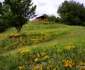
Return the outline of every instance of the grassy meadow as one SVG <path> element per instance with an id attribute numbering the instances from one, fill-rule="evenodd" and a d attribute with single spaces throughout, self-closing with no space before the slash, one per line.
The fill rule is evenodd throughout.
<path id="1" fill-rule="evenodd" d="M 85 70 L 85 27 L 79 26 L 70 26 L 62 24 L 52 23 L 43 22 L 31 21 L 33 22 L 28 22 L 28 24 L 25 24 L 22 29 L 20 33 L 17 32 L 15 28 L 11 28 L 0 34 L 0 70 Z"/>

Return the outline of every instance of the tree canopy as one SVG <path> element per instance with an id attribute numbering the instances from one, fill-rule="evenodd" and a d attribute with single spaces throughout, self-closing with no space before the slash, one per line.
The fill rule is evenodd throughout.
<path id="1" fill-rule="evenodd" d="M 0 7 L 2 7 L 2 11 L 1 18 L 3 21 L 3 23 L 7 23 L 6 24 L 16 28 L 19 33 L 22 27 L 29 19 L 34 17 L 35 15 L 36 5 L 33 5 L 32 0 L 4 0 L 3 4 L 0 4 Z M 1 13 L 1 12 L 0 11 L 0 13 Z"/>
<path id="2" fill-rule="evenodd" d="M 47 17 L 45 18 L 50 22 L 56 22 L 57 21 L 57 17 L 54 15 L 50 15 L 44 14 L 42 15 Z"/>
<path id="3" fill-rule="evenodd" d="M 61 21 L 67 24 L 72 25 L 84 25 L 85 23 L 85 9 L 84 5 L 79 3 L 78 1 L 78 3 L 74 1 L 65 1 L 59 6 L 58 11 L 57 11 L 61 18 Z"/>

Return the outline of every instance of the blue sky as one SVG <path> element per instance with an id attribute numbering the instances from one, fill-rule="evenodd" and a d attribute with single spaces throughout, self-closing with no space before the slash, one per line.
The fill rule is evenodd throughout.
<path id="1" fill-rule="evenodd" d="M 57 11 L 58 8 L 61 3 L 65 1 L 66 0 L 32 0 L 35 5 L 37 5 L 36 14 L 39 16 L 43 14 L 53 15 L 58 16 Z M 83 3 L 85 6 L 85 0 L 73 0 L 81 3 Z M 2 0 L 0 0 L 0 1 L 4 1 Z"/>

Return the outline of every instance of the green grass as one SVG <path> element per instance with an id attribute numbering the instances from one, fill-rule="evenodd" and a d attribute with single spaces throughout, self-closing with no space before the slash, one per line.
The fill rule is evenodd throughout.
<path id="1" fill-rule="evenodd" d="M 33 21 L 26 24 L 24 25 L 20 33 L 17 33 L 16 29 L 15 28 L 11 28 L 9 29 L 5 32 L 0 34 L 0 70 L 79 70 L 81 68 L 76 68 L 76 66 L 85 66 L 85 33 L 85 27 L 77 26 L 68 26 L 68 25 L 53 23 L 55 24 L 50 23 L 52 24 L 41 22 L 37 22 Z M 67 67 L 66 65 L 67 63 Z M 72 48 L 73 47 L 75 48 Z M 22 51 L 23 50 L 25 51 Z M 22 52 L 24 53 L 21 53 Z M 44 53 L 46 54 L 43 54 Z M 21 66 L 21 69 L 20 68 Z"/>

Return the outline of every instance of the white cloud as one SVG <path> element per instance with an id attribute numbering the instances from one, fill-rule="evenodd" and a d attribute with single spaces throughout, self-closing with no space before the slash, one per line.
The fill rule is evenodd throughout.
<path id="1" fill-rule="evenodd" d="M 37 5 L 36 14 L 39 15 L 46 14 L 50 15 L 54 15 L 58 16 L 57 12 L 58 6 L 65 0 L 58 0 L 60 1 L 56 0 L 33 0 L 34 4 Z"/>

